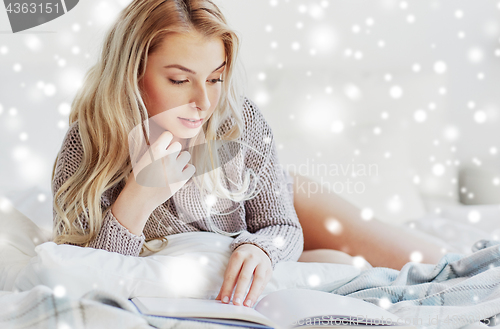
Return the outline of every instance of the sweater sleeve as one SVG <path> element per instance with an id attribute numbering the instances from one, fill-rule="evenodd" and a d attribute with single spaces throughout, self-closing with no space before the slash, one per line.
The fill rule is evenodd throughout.
<path id="1" fill-rule="evenodd" d="M 288 175 L 279 163 L 273 135 L 271 128 L 256 105 L 246 97 L 243 114 L 246 124 L 244 141 L 259 152 L 248 151 L 245 156 L 245 166 L 253 169 L 258 178 L 257 189 L 261 191 L 254 198 L 245 201 L 245 208 L 247 229 L 235 238 L 230 245 L 232 251 L 243 244 L 250 243 L 260 247 L 270 258 L 273 270 L 279 261 L 297 261 L 302 253 L 304 244 L 303 232 L 296 213 L 293 202 L 293 181 L 287 179 Z"/>
<path id="2" fill-rule="evenodd" d="M 87 247 L 106 250 L 112 252 L 116 252 L 124 255 L 139 256 L 141 250 L 145 240 L 144 232 L 139 236 L 132 233 L 119 222 L 113 214 L 111 210 L 111 202 L 113 201 L 108 190 L 101 195 L 100 202 L 101 208 L 103 209 L 102 224 L 99 234 L 90 243 Z M 56 165 L 54 176 L 52 180 L 52 192 L 54 197 L 59 188 L 63 185 L 65 181 L 75 173 L 79 166 L 83 157 L 83 148 L 78 129 L 78 123 L 74 122 L 70 127 L 62 143 Z M 77 217 L 84 230 L 87 230 L 88 224 L 83 212 Z M 54 208 L 53 210 L 54 228 L 55 234 L 59 234 L 56 224 L 56 213 Z M 88 214 L 88 208 L 84 209 Z"/>

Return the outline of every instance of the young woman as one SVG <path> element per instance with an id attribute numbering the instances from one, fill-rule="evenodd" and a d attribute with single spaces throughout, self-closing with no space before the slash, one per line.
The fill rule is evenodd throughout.
<path id="1" fill-rule="evenodd" d="M 376 266 L 400 267 L 408 261 L 409 254 L 418 247 L 424 255 L 424 261 L 438 261 L 440 248 L 408 234 L 403 238 L 400 230 L 375 220 L 370 223 L 362 222 L 357 209 L 336 196 L 300 192 L 294 189 L 294 180 L 308 180 L 300 176 L 292 176 L 279 165 L 272 131 L 259 109 L 245 94 L 238 59 L 239 40 L 216 5 L 209 0 L 135 0 L 123 10 L 105 38 L 100 60 L 87 73 L 84 84 L 73 102 L 69 120 L 70 126 L 54 165 L 53 180 L 55 242 L 97 248 L 138 257 L 152 240 L 159 239 L 166 243 L 168 235 L 185 232 L 206 231 L 233 236 L 232 251 L 218 298 L 228 304 L 234 290 L 233 304 L 252 306 L 270 279 L 276 263 L 282 261 L 308 261 L 353 263 L 352 255 L 360 255 Z M 324 227 L 326 218 L 337 217 L 344 229 L 341 235 L 330 234 Z M 214 141 L 225 141 L 218 149 Z M 243 295 L 252 282 L 248 294 Z"/>

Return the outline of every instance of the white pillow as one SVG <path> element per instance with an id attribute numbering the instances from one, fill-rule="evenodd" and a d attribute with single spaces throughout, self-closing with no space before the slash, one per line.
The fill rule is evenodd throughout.
<path id="1" fill-rule="evenodd" d="M 15 289 L 22 291 L 28 290 L 41 283 L 76 299 L 95 288 L 109 291 L 127 298 L 138 296 L 159 297 L 181 297 L 215 299 L 223 282 L 223 277 L 230 254 L 229 246 L 232 238 L 209 232 L 189 232 L 168 236 L 169 245 L 160 252 L 144 257 L 135 257 L 93 248 L 85 248 L 69 245 L 57 245 L 52 242 L 43 243 L 35 248 L 37 254 L 20 274 L 14 284 Z M 353 266 L 342 264 L 287 262 L 281 262 L 276 265 L 272 278 L 258 300 L 273 291 L 291 288 L 306 288 L 329 292 L 357 276 L 361 271 Z"/>
<path id="2" fill-rule="evenodd" d="M 36 255 L 35 248 L 36 245 L 51 240 L 52 233 L 46 230 L 42 230 L 27 217 L 16 209 L 6 198 L 0 198 L 0 290 L 12 291 L 13 287 L 13 283 L 19 272 L 29 263 L 30 259 Z"/>
<path id="3" fill-rule="evenodd" d="M 14 287 L 20 291 L 28 290 L 39 284 L 43 284 L 75 298 L 79 298 L 93 289 L 107 290 L 128 298 L 135 296 L 172 297 L 182 297 L 203 298 L 213 286 L 211 279 L 220 276 L 220 268 L 228 260 L 225 254 L 211 250 L 192 253 L 186 252 L 181 256 L 155 255 L 144 257 L 126 256 L 118 253 L 97 249 L 66 245 L 58 245 L 53 242 L 46 242 L 34 248 L 37 254 L 20 274 L 14 283 Z M 204 244 L 208 248 L 217 248 L 217 246 Z"/>
<path id="4" fill-rule="evenodd" d="M 191 232 L 172 235 L 168 236 L 169 245 L 158 253 L 146 253 L 141 257 L 128 256 L 99 249 L 85 248 L 69 245 L 58 245 L 51 241 L 51 232 L 40 228 L 3 198 L 0 214 L 0 291 L 26 291 L 39 284 L 47 285 L 58 292 L 77 298 L 96 288 L 113 292 L 128 298 L 137 296 L 166 297 L 184 297 L 214 299 L 217 295 L 223 282 L 223 276 L 231 253 L 229 247 L 233 238 L 210 232 Z M 352 279 L 361 272 L 358 268 L 345 264 L 281 262 L 276 265 L 272 278 L 259 298 L 273 291 L 290 288 L 308 288 L 316 290 L 330 291 Z M 156 246 L 161 242 L 153 240 L 152 245 Z"/>
<path id="5" fill-rule="evenodd" d="M 8 190 L 3 194 L 9 201 L 12 205 L 12 206 L 23 214 L 39 227 L 44 230 L 52 232 L 53 218 L 53 198 L 50 185 L 48 189 L 35 185 L 30 188 L 20 188 Z"/>

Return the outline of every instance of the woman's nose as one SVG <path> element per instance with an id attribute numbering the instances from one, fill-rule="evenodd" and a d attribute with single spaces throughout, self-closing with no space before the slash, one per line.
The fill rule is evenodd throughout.
<path id="1" fill-rule="evenodd" d="M 203 111 L 205 111 L 209 109 L 211 104 L 208 95 L 207 87 L 198 85 L 199 87 L 194 89 L 194 94 L 192 97 L 192 101 L 195 102 L 197 107 Z"/>

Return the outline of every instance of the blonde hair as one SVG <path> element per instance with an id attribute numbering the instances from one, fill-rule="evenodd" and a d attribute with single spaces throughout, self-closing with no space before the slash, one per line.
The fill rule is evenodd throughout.
<path id="1" fill-rule="evenodd" d="M 140 92 L 138 83 L 144 75 L 149 54 L 158 49 L 164 36 L 169 33 L 188 33 L 194 30 L 206 37 L 218 37 L 223 41 L 226 57 L 226 68 L 224 72 L 220 101 L 209 120 L 203 126 L 205 136 L 192 138 L 189 145 L 200 144 L 199 138 L 206 138 L 208 148 L 198 147 L 191 155 L 191 160 L 197 170 L 193 179 L 203 196 L 205 188 L 217 197 L 240 201 L 250 199 L 257 193 L 255 188 L 249 192 L 250 174 L 259 179 L 252 171 L 247 171 L 242 187 L 236 192 L 229 191 L 222 185 L 219 159 L 210 142 L 216 140 L 218 126 L 232 115 L 235 123 L 220 139 L 234 141 L 242 135 L 244 124 L 241 111 L 243 102 L 244 79 L 238 75 L 244 73 L 244 68 L 239 62 L 238 54 L 240 41 L 235 32 L 228 27 L 226 20 L 217 6 L 210 0 L 135 0 L 122 10 L 116 21 L 107 33 L 99 60 L 87 73 L 83 84 L 72 103 L 69 124 L 78 120 L 79 132 L 84 152 L 82 162 L 74 174 L 55 192 L 53 205 L 56 215 L 54 226 L 56 232 L 54 240 L 57 244 L 69 243 L 86 247 L 98 234 L 101 228 L 105 209 L 101 207 L 100 198 L 103 193 L 123 180 L 127 180 L 132 170 L 128 147 L 123 147 L 123 141 L 127 141 L 129 133 L 135 126 L 142 125 L 144 133 L 149 131 L 148 114 Z M 209 215 L 208 222 L 215 232 L 227 235 L 235 235 L 241 232 L 230 233 L 222 231 L 213 225 Z M 85 230 L 78 218 L 83 211 L 89 226 Z M 158 250 L 153 250 L 145 243 L 142 250 L 158 251 L 166 247 L 165 242 Z M 54 177 L 58 155 L 53 167 L 52 180 Z M 149 146 L 149 136 L 145 133 L 145 138 Z M 162 241 L 167 241 L 165 237 L 159 237 Z"/>

